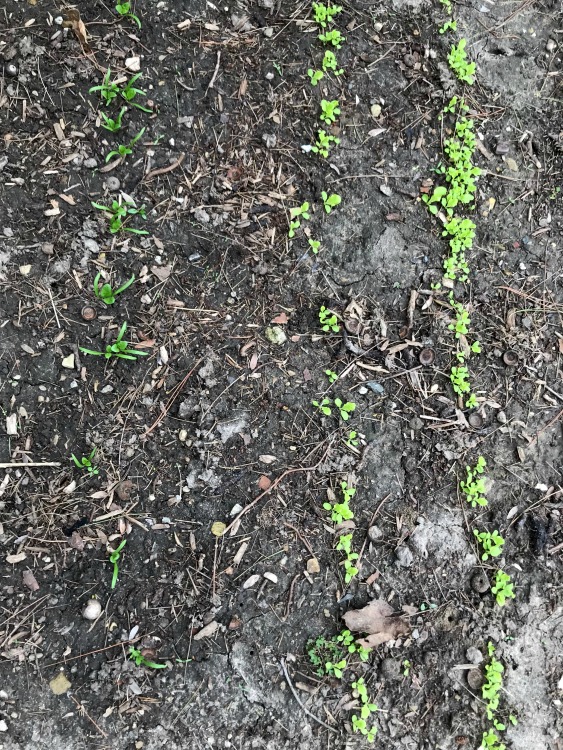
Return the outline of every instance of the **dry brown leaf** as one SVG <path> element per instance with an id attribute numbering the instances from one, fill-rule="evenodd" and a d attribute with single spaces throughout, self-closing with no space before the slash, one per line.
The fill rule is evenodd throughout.
<path id="1" fill-rule="evenodd" d="M 258 362 L 258 355 L 255 351 L 251 357 L 249 364 L 249 368 L 252 370 L 256 369 Z"/>
<path id="2" fill-rule="evenodd" d="M 73 531 L 70 538 L 69 542 L 69 546 L 74 549 L 81 551 L 85 549 L 85 541 L 77 531 Z"/>
<path id="3" fill-rule="evenodd" d="M 81 18 L 78 10 L 73 8 L 72 8 L 67 11 L 67 19 L 63 24 L 66 28 L 71 28 L 86 52 L 90 52 L 90 48 L 88 44 L 88 37 L 85 25 Z"/>
<path id="4" fill-rule="evenodd" d="M 409 633 L 408 624 L 403 620 L 393 615 L 393 609 L 385 600 L 374 600 L 361 609 L 348 611 L 342 616 L 349 630 L 369 634 L 366 638 L 358 639 L 358 642 L 366 648 L 372 648 L 388 641 L 396 639 L 399 635 Z"/>
<path id="5" fill-rule="evenodd" d="M 285 324 L 288 322 L 288 318 L 287 313 L 283 312 L 279 314 L 270 322 L 277 324 Z"/>
<path id="6" fill-rule="evenodd" d="M 23 573 L 23 582 L 31 591 L 35 591 L 39 590 L 39 585 L 32 571 L 27 568 Z"/>
<path id="7" fill-rule="evenodd" d="M 161 267 L 156 265 L 151 267 L 151 271 L 161 282 L 165 282 L 169 278 L 171 271 L 171 266 L 169 265 Z"/>

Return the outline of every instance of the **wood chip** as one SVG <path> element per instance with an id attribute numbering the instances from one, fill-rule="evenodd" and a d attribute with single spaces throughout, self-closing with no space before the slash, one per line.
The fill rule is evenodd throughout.
<path id="1" fill-rule="evenodd" d="M 23 583 L 32 591 L 36 591 L 40 588 L 38 583 L 32 571 L 27 568 L 23 573 Z"/>
<path id="2" fill-rule="evenodd" d="M 208 624 L 203 627 L 193 636 L 193 640 L 196 641 L 202 640 L 203 638 L 210 637 L 219 629 L 219 623 L 214 620 Z"/>

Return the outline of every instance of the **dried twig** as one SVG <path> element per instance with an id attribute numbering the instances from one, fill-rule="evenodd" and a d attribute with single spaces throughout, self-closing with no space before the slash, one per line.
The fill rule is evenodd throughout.
<path id="1" fill-rule="evenodd" d="M 283 659 L 280 659 L 280 663 L 286 680 L 295 699 L 301 708 L 309 717 L 322 726 L 327 729 L 331 732 L 336 733 L 336 729 L 327 724 L 313 714 L 304 706 L 299 697 L 293 685 L 288 672 L 287 668 Z"/>
<path id="2" fill-rule="evenodd" d="M 32 467 L 36 468 L 41 467 L 57 467 L 61 466 L 61 462 L 8 462 L 6 463 L 0 463 L 0 469 L 19 468 L 27 468 Z"/>
<path id="3" fill-rule="evenodd" d="M 176 169 L 181 165 L 185 158 L 186 154 L 183 152 L 176 160 L 169 165 L 165 167 L 157 168 L 149 172 L 142 178 L 141 182 L 147 182 L 160 175 L 168 173 Z"/>
<path id="4" fill-rule="evenodd" d="M 189 378 L 202 361 L 200 358 L 179 384 L 174 389 L 171 396 L 163 410 L 151 426 L 151 427 L 146 430 L 141 437 L 147 437 L 167 415 L 171 406 L 181 391 L 183 387 Z"/>

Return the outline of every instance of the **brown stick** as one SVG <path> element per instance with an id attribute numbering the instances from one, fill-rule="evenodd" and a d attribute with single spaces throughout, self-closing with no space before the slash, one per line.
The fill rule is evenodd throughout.
<path id="1" fill-rule="evenodd" d="M 174 170 L 180 166 L 185 158 L 186 154 L 182 152 L 176 161 L 165 167 L 157 168 L 149 172 L 142 178 L 141 182 L 146 182 L 152 179 L 157 176 L 168 173 Z"/>
<path id="2" fill-rule="evenodd" d="M 202 361 L 200 358 L 193 367 L 174 390 L 164 409 L 151 426 L 151 427 L 146 430 L 141 437 L 147 437 L 166 416 L 172 404 L 179 394 L 185 384 L 194 371 Z"/>
<path id="3" fill-rule="evenodd" d="M 35 467 L 33 468 L 42 467 L 57 467 L 61 466 L 61 462 L 9 462 L 7 463 L 0 463 L 0 469 Z"/>

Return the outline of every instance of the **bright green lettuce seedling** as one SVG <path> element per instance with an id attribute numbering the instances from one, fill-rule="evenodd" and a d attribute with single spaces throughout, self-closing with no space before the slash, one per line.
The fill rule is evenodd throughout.
<path id="1" fill-rule="evenodd" d="M 301 226 L 301 219 L 306 220 L 310 219 L 309 208 L 309 202 L 304 202 L 301 206 L 290 208 L 290 221 L 288 237 L 292 239 L 295 235 L 295 230 Z"/>
<path id="2" fill-rule="evenodd" d="M 130 645 L 129 652 L 129 658 L 134 661 L 137 666 L 143 666 L 148 667 L 154 669 L 163 669 L 167 668 L 167 664 L 162 664 L 147 660 L 140 650 L 137 649 Z"/>
<path id="3" fill-rule="evenodd" d="M 114 304 L 117 296 L 131 286 L 135 279 L 134 273 L 131 278 L 127 282 L 117 289 L 113 290 L 110 283 L 106 283 L 101 286 L 99 284 L 99 280 L 101 276 L 101 272 L 98 272 L 94 280 L 93 290 L 96 297 L 102 300 L 107 305 Z"/>
<path id="4" fill-rule="evenodd" d="M 356 492 L 356 489 L 347 485 L 346 481 L 342 481 L 340 486 L 343 494 L 344 500 L 340 503 L 336 502 L 334 505 L 329 502 L 323 504 L 324 509 L 331 512 L 331 519 L 334 523 L 339 524 L 346 520 L 350 520 L 354 518 L 354 514 L 350 507 L 350 501 Z"/>
<path id="5" fill-rule="evenodd" d="M 322 190 L 321 195 L 326 213 L 329 214 L 336 207 L 340 204 L 342 200 L 340 195 L 334 194 L 328 195 L 328 193 Z"/>
<path id="6" fill-rule="evenodd" d="M 315 22 L 324 29 L 329 24 L 333 23 L 335 16 L 342 12 L 342 7 L 337 5 L 334 6 L 325 4 L 320 2 L 313 2 L 312 4 Z"/>
<path id="7" fill-rule="evenodd" d="M 131 141 L 127 145 L 123 144 L 119 145 L 116 150 L 113 150 L 108 153 L 105 159 L 106 163 L 109 162 L 112 157 L 117 156 L 123 160 L 129 155 L 133 153 L 133 147 L 137 142 L 143 135 L 146 129 L 144 126 L 139 133 L 135 135 Z"/>
<path id="8" fill-rule="evenodd" d="M 330 416 L 332 412 L 330 406 L 331 402 L 330 398 L 324 397 L 321 402 L 314 400 L 312 401 L 312 405 L 316 407 L 322 414 L 326 416 Z"/>
<path id="9" fill-rule="evenodd" d="M 499 737 L 496 733 L 494 729 L 490 729 L 483 733 L 481 744 L 479 750 L 506 750 L 506 745 L 502 742 L 501 742 Z"/>
<path id="10" fill-rule="evenodd" d="M 462 365 L 458 367 L 455 366 L 451 368 L 450 378 L 454 392 L 459 395 L 464 395 L 470 393 L 471 389 L 469 378 L 469 372 L 466 366 Z"/>
<path id="11" fill-rule="evenodd" d="M 325 124 L 329 125 L 335 122 L 337 117 L 341 114 L 338 100 L 327 100 L 323 99 L 321 102 L 321 111 L 320 118 Z"/>
<path id="12" fill-rule="evenodd" d="M 476 538 L 480 541 L 483 548 L 482 559 L 484 563 L 490 557 L 497 557 L 502 553 L 505 542 L 504 538 L 495 529 L 492 533 L 488 532 L 478 532 L 475 528 L 473 532 Z"/>
<path id="13" fill-rule="evenodd" d="M 317 139 L 314 146 L 311 147 L 311 152 L 320 154 L 324 158 L 328 157 L 332 144 L 338 145 L 340 143 L 340 139 L 328 133 L 323 129 L 319 129 L 317 133 Z"/>
<path id="14" fill-rule="evenodd" d="M 338 374 L 330 369 L 325 369 L 324 372 L 327 377 L 328 377 L 329 381 L 331 384 L 335 382 L 338 378 Z"/>
<path id="15" fill-rule="evenodd" d="M 344 72 L 343 69 L 338 67 L 337 58 L 332 50 L 325 50 L 322 63 L 322 68 L 325 73 L 331 70 L 335 76 L 340 76 Z"/>
<path id="16" fill-rule="evenodd" d="M 449 30 L 456 31 L 457 29 L 457 24 L 456 20 L 447 20 L 439 30 L 438 30 L 441 35 L 445 33 Z"/>
<path id="17" fill-rule="evenodd" d="M 324 76 L 323 71 L 315 70 L 311 68 L 307 72 L 312 86 L 317 86 L 320 81 Z"/>
<path id="18" fill-rule="evenodd" d="M 340 31 L 336 29 L 327 31 L 318 35 L 318 39 L 322 42 L 328 45 L 331 45 L 337 49 L 341 49 L 342 44 L 345 40 Z"/>
<path id="19" fill-rule="evenodd" d="M 495 595 L 497 604 L 502 607 L 506 603 L 507 599 L 515 599 L 514 585 L 511 581 L 511 576 L 499 568 L 496 573 L 493 587 L 491 589 L 492 593 Z"/>
<path id="20" fill-rule="evenodd" d="M 343 421 L 347 421 L 356 408 L 356 404 L 352 402 L 344 402 L 339 398 L 334 399 L 334 405 L 339 409 L 340 415 Z"/>
<path id="21" fill-rule="evenodd" d="M 456 313 L 456 318 L 455 322 L 449 325 L 448 329 L 455 332 L 456 339 L 460 339 L 461 335 L 465 335 L 468 333 L 471 320 L 468 312 L 461 303 L 458 303 L 454 301 L 452 305 Z"/>
<path id="22" fill-rule="evenodd" d="M 445 8 L 448 14 L 452 14 L 452 5 L 451 0 L 440 0 L 440 2 Z"/>
<path id="23" fill-rule="evenodd" d="M 319 311 L 319 320 L 321 324 L 323 331 L 327 332 L 331 331 L 337 334 L 340 330 L 340 326 L 338 324 L 338 320 L 336 315 L 332 311 L 328 309 L 323 305 Z"/>
<path id="24" fill-rule="evenodd" d="M 122 3 L 118 3 L 115 7 L 116 12 L 123 18 L 128 18 L 134 21 L 137 25 L 140 30 L 141 26 L 141 22 L 137 15 L 131 12 L 131 2 L 126 2 Z"/>
<path id="25" fill-rule="evenodd" d="M 355 431 L 351 430 L 352 431 L 349 431 L 348 437 L 345 442 L 345 445 L 350 448 L 358 446 L 359 442 L 357 438 L 359 434 Z"/>
<path id="26" fill-rule="evenodd" d="M 448 56 L 448 63 L 458 79 L 471 85 L 474 84 L 476 64 L 468 61 L 467 55 L 465 50 L 468 39 L 462 38 L 457 45 L 453 45 Z"/>
<path id="27" fill-rule="evenodd" d="M 148 231 L 129 227 L 124 224 L 129 216 L 134 216 L 139 215 L 146 220 L 146 213 L 144 205 L 138 208 L 130 201 L 124 202 L 120 199 L 114 200 L 110 207 L 99 204 L 95 202 L 91 202 L 92 206 L 97 209 L 104 212 L 110 221 L 109 226 L 109 230 L 111 234 L 116 234 L 121 231 L 125 231 L 139 235 L 147 235 Z"/>
<path id="28" fill-rule="evenodd" d="M 129 343 L 123 339 L 127 327 L 127 323 L 123 323 L 115 342 L 106 346 L 105 352 L 79 347 L 81 352 L 91 355 L 97 356 L 101 356 L 107 359 L 114 358 L 136 361 L 136 356 L 148 356 L 147 352 L 140 351 L 129 348 Z"/>
<path id="29" fill-rule="evenodd" d="M 353 533 L 340 535 L 336 546 L 336 550 L 344 552 L 346 557 L 343 563 L 345 571 L 345 583 L 347 584 L 359 573 L 359 569 L 356 567 L 355 562 L 359 557 L 358 553 L 354 553 L 352 550 L 352 543 Z"/>
<path id="30" fill-rule="evenodd" d="M 111 584 L 111 589 L 114 590 L 117 583 L 119 572 L 119 561 L 121 556 L 121 552 L 126 544 L 127 540 L 125 538 L 115 550 L 111 551 L 109 556 L 109 560 L 113 565 L 113 572 Z"/>
<path id="31" fill-rule="evenodd" d="M 90 475 L 98 475 L 99 472 L 97 468 L 94 467 L 92 462 L 98 448 L 94 447 L 94 448 L 88 456 L 84 456 L 78 459 L 75 454 L 71 454 L 71 457 L 75 464 L 79 469 L 86 469 Z"/>
<path id="32" fill-rule="evenodd" d="M 123 114 L 127 111 L 127 107 L 122 107 L 116 119 L 111 118 L 103 112 L 99 113 L 103 121 L 100 126 L 111 132 L 116 132 L 121 129 L 122 123 Z"/>
<path id="33" fill-rule="evenodd" d="M 111 74 L 110 68 L 108 67 L 101 84 L 93 87 L 89 89 L 89 93 L 100 92 L 100 96 L 107 107 L 119 94 L 119 87 L 115 82 L 110 82 Z"/>
<path id="34" fill-rule="evenodd" d="M 311 247 L 312 251 L 314 254 L 318 254 L 321 245 L 320 241 L 309 238 L 308 241 L 309 246 Z"/>
<path id="35" fill-rule="evenodd" d="M 478 505 L 482 507 L 487 506 L 488 502 L 485 496 L 485 477 L 482 476 L 486 466 L 486 462 L 483 456 L 479 456 L 477 463 L 473 468 L 466 466 L 466 471 L 467 475 L 466 480 L 460 482 L 461 491 L 465 494 L 467 502 L 474 508 Z"/>
<path id="36" fill-rule="evenodd" d="M 365 736 L 369 743 L 374 742 L 378 727 L 374 725 L 369 728 L 367 723 L 373 713 L 378 711 L 378 706 L 370 701 L 364 679 L 365 678 L 361 677 L 352 683 L 352 688 L 356 691 L 361 707 L 359 717 L 356 713 L 352 715 L 352 724 L 354 732 L 358 732 Z"/>
<path id="37" fill-rule="evenodd" d="M 492 721 L 500 703 L 500 696 L 502 688 L 504 668 L 501 662 L 494 657 L 495 647 L 490 641 L 488 644 L 488 653 L 490 657 L 490 662 L 485 667 L 485 681 L 482 687 L 482 699 L 486 702 L 487 718 Z"/>

